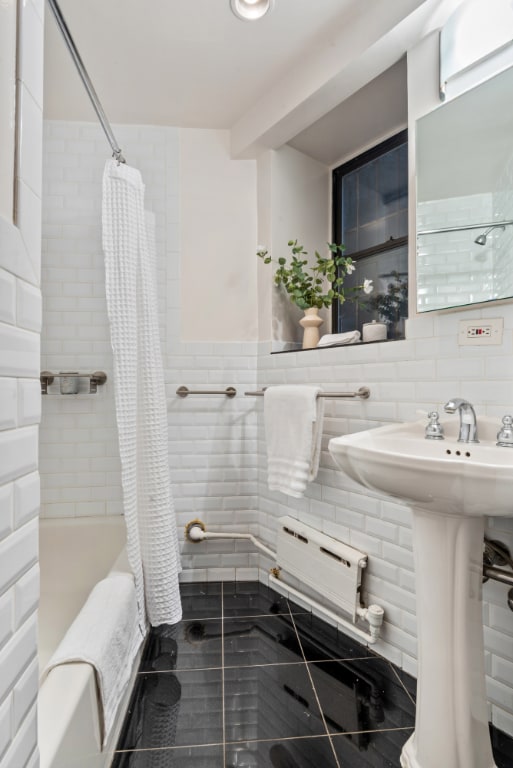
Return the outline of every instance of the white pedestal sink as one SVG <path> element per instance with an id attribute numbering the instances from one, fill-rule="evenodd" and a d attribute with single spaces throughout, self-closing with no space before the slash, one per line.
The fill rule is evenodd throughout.
<path id="1" fill-rule="evenodd" d="M 402 750 L 401 762 L 402 768 L 494 768 L 488 729 L 485 683 L 481 598 L 484 519 L 486 515 L 513 516 L 513 449 L 496 447 L 497 420 L 480 419 L 478 425 L 480 444 L 457 443 L 458 418 L 444 422 L 446 440 L 434 441 L 424 439 L 425 422 L 392 425 L 332 439 L 328 448 L 338 465 L 353 479 L 371 490 L 397 497 L 408 503 L 412 510 L 416 579 L 418 634 L 418 686 L 415 731 Z"/>

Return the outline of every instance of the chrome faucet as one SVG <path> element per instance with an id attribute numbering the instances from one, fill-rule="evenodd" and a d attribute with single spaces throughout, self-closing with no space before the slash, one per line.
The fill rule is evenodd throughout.
<path id="1" fill-rule="evenodd" d="M 445 412 L 452 413 L 459 412 L 460 420 L 460 428 L 458 442 L 471 443 L 478 443 L 476 415 L 473 407 L 468 401 L 458 398 L 454 398 L 446 403 L 444 407 Z"/>

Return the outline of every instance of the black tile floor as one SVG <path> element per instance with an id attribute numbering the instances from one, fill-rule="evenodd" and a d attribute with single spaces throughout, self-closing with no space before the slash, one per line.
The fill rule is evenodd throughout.
<path id="1" fill-rule="evenodd" d="M 259 583 L 182 584 L 183 620 L 177 625 L 154 628 L 148 639 L 112 768 L 400 768 L 400 750 L 413 731 L 415 710 L 415 681 L 386 661 Z M 497 768 L 513 768 L 511 740 L 496 731 L 492 735 Z"/>

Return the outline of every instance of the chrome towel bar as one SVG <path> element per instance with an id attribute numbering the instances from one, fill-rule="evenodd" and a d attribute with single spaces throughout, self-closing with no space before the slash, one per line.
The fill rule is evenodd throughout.
<path id="1" fill-rule="evenodd" d="M 370 395 L 370 388 L 363 386 L 354 392 L 322 392 L 318 394 L 318 397 L 329 398 L 354 398 L 358 397 L 364 399 L 368 399 Z M 244 392 L 245 396 L 264 396 L 265 388 L 261 390 Z"/>
<path id="2" fill-rule="evenodd" d="M 236 389 L 232 387 L 228 387 L 223 390 L 190 390 L 185 386 L 181 386 L 176 390 L 176 394 L 180 397 L 184 398 L 190 395 L 224 395 L 232 399 L 237 393 Z"/>

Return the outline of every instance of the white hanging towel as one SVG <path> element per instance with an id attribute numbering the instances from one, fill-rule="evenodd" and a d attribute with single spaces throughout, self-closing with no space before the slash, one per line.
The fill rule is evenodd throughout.
<path id="1" fill-rule="evenodd" d="M 100 721 L 102 729 L 102 744 L 106 744 L 121 700 L 130 680 L 135 657 L 144 639 L 139 627 L 138 614 L 133 575 L 126 573 L 113 573 L 95 585 L 86 602 L 43 671 L 43 678 L 56 666 L 69 663 L 82 662 L 91 664 L 95 669 L 100 705 Z"/>
<path id="2" fill-rule="evenodd" d="M 315 479 L 319 465 L 324 407 L 323 398 L 317 396 L 323 391 L 318 386 L 281 385 L 267 388 L 264 393 L 264 415 L 268 462 L 268 486 L 270 490 L 278 490 L 287 495 L 298 498 L 303 496 L 307 483 Z"/>
<path id="3" fill-rule="evenodd" d="M 121 462 L 124 512 L 127 534 L 127 552 L 134 575 L 141 627 L 146 627 L 146 617 L 153 626 L 176 623 L 182 618 L 178 581 L 178 575 L 181 569 L 173 501 L 170 484 L 168 458 L 167 411 L 163 368 L 158 327 L 156 279 L 152 259 L 153 247 L 148 240 L 144 207 L 144 185 L 139 171 L 111 160 L 106 163 L 103 180 L 103 244 L 106 272 L 106 291 L 114 364 L 114 387 Z"/>

